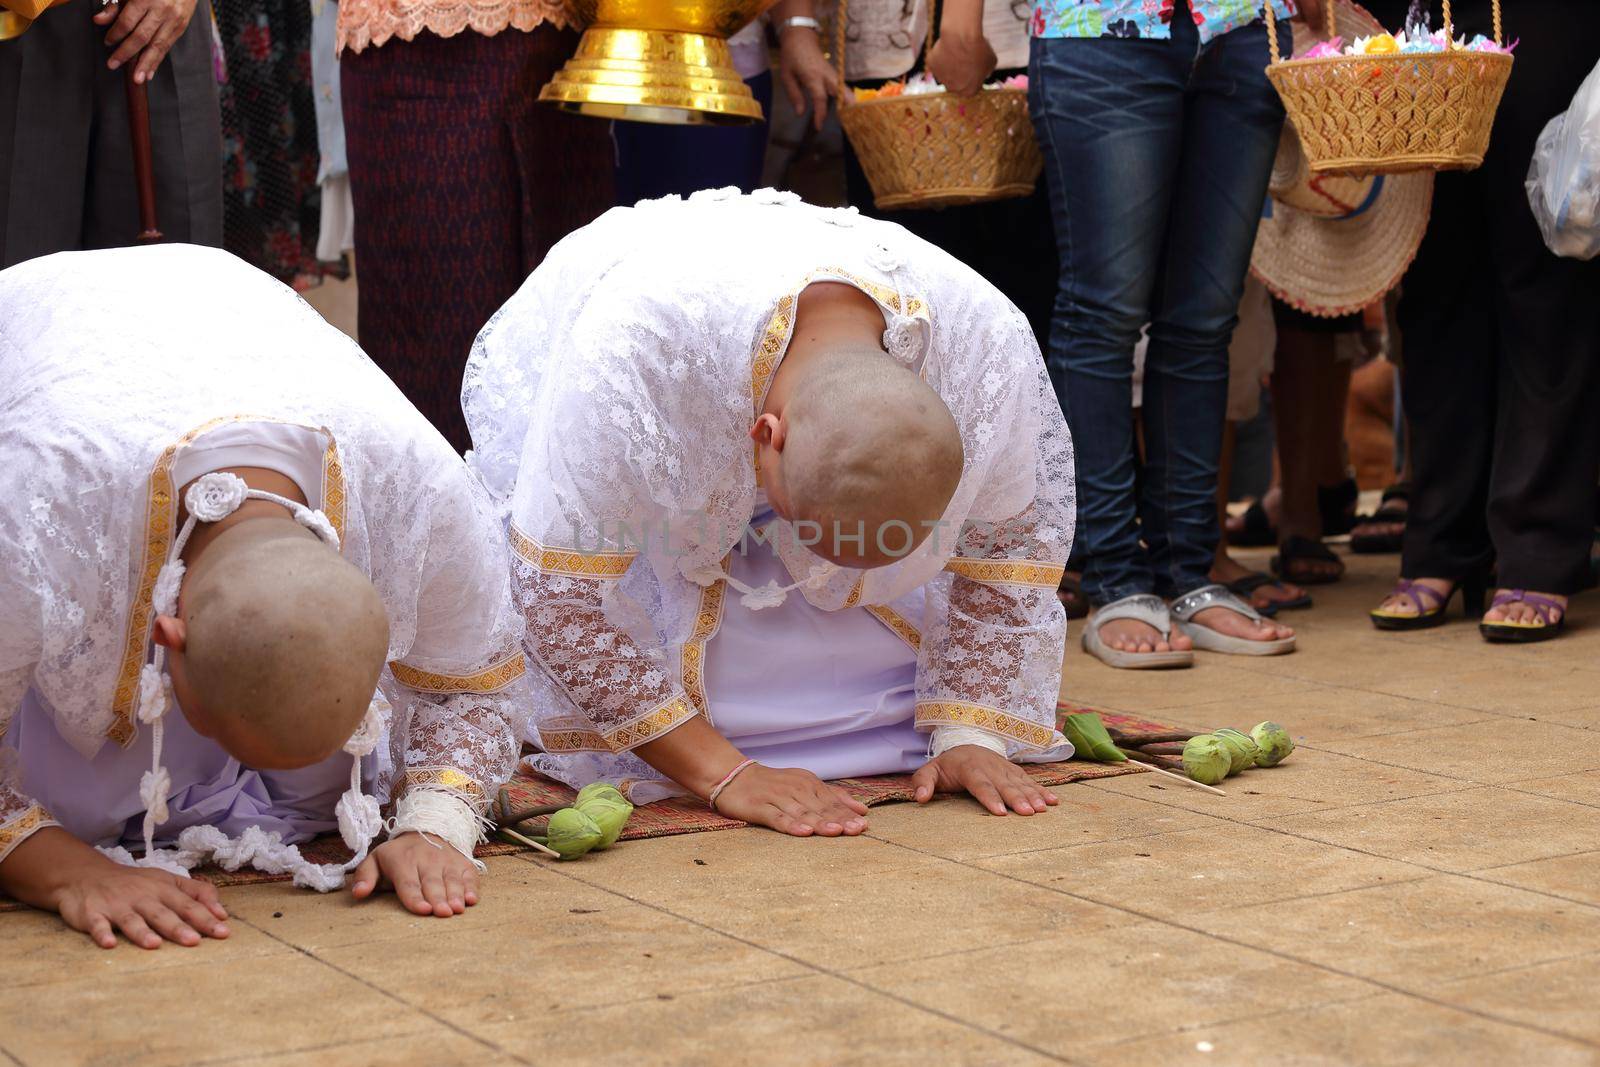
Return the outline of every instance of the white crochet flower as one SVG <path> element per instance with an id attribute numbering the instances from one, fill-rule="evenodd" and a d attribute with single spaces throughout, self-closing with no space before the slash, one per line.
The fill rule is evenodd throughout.
<path id="1" fill-rule="evenodd" d="M 217 522 L 236 511 L 247 500 L 248 487 L 244 480 L 235 475 L 223 472 L 214 472 L 202 476 L 190 487 L 185 496 L 185 503 L 189 514 L 201 522 Z"/>
<path id="2" fill-rule="evenodd" d="M 162 717 L 167 708 L 168 684 L 162 673 L 152 662 L 141 668 L 137 715 L 139 721 L 146 724 L 153 723 Z"/>
<path id="3" fill-rule="evenodd" d="M 886 274 L 891 274 L 901 268 L 902 261 L 898 253 L 885 244 L 879 242 L 867 254 L 867 261 L 873 268 Z"/>
<path id="4" fill-rule="evenodd" d="M 381 738 L 384 719 L 383 712 L 389 709 L 388 701 L 380 695 L 375 695 L 356 730 L 342 747 L 345 752 L 359 759 L 372 752 Z"/>
<path id="5" fill-rule="evenodd" d="M 741 604 L 753 611 L 757 611 L 782 605 L 786 601 L 787 591 L 773 579 L 764 585 L 750 590 L 742 595 L 740 599 Z"/>
<path id="6" fill-rule="evenodd" d="M 674 193 L 657 198 L 649 198 L 638 200 L 635 205 L 635 209 L 650 209 L 655 207 L 669 205 L 682 202 L 682 196 Z"/>
<path id="7" fill-rule="evenodd" d="M 151 771 L 145 772 L 141 779 L 139 795 L 148 817 L 156 826 L 168 820 L 168 798 L 172 789 L 171 777 L 165 767 L 159 767 Z"/>
<path id="8" fill-rule="evenodd" d="M 693 203 L 718 202 L 732 199 L 740 195 L 740 190 L 734 185 L 720 188 L 699 190 L 690 194 L 689 201 Z"/>
<path id="9" fill-rule="evenodd" d="M 798 194 L 788 190 L 779 190 L 771 188 L 762 188 L 754 191 L 751 195 L 752 202 L 763 205 L 772 206 L 783 206 L 800 203 L 801 199 Z"/>
<path id="10" fill-rule="evenodd" d="M 323 511 L 304 508 L 297 508 L 294 513 L 297 522 L 314 533 L 325 543 L 336 550 L 340 547 L 339 535 Z"/>
<path id="11" fill-rule="evenodd" d="M 913 363 L 921 352 L 922 346 L 921 331 L 917 320 L 908 316 L 894 315 L 882 336 L 882 341 L 886 351 L 899 362 L 908 366 Z"/>
<path id="12" fill-rule="evenodd" d="M 154 586 L 152 598 L 154 609 L 158 615 L 175 616 L 177 612 L 178 597 L 187 566 L 182 559 L 175 559 L 166 563 L 159 572 Z"/>
<path id="13" fill-rule="evenodd" d="M 346 790 L 336 805 L 335 813 L 341 836 L 347 846 L 353 850 L 358 850 L 369 844 L 381 829 L 383 824 L 380 806 L 376 798 L 354 790 Z"/>
<path id="14" fill-rule="evenodd" d="M 853 206 L 841 208 L 836 208 L 823 213 L 823 221 L 844 228 L 849 228 L 855 226 L 859 218 L 859 209 Z"/>

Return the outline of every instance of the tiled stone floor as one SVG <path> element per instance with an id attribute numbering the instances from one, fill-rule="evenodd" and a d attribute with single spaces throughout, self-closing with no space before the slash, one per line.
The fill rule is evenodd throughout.
<path id="1" fill-rule="evenodd" d="M 1199 727 L 1282 720 L 1301 746 L 1286 765 L 1229 780 L 1226 800 L 1141 775 L 1065 787 L 1060 810 L 1034 819 L 984 817 L 965 799 L 876 810 L 865 839 L 793 841 L 757 829 L 642 841 L 562 866 L 522 857 L 493 860 L 485 901 L 462 919 L 416 920 L 385 899 L 361 906 L 276 885 L 227 890 L 235 936 L 195 949 L 101 951 L 41 913 L 0 914 L 0 963 L 7 985 L 0 1055 L 20 1064 L 975 1064 L 1600 1064 L 1600 630 L 1581 601 L 1573 634 L 1542 647 L 1490 648 L 1462 621 L 1421 635 L 1377 635 L 1361 615 L 1389 580 L 1390 559 L 1354 560 L 1350 578 L 1293 619 L 1304 635 L 1298 655 L 1257 661 L 1207 656 L 1189 673 L 1118 673 L 1069 651 L 1065 692 L 1071 699 Z"/>

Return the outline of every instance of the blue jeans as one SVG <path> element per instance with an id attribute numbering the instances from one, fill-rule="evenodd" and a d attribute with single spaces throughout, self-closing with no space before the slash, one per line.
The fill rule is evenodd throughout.
<path id="1" fill-rule="evenodd" d="M 642 199 L 652 199 L 674 194 L 685 196 L 701 189 L 737 186 L 746 194 L 760 186 L 770 125 L 767 117 L 754 124 L 731 126 L 657 124 L 619 120 L 613 124 L 616 166 L 615 176 L 616 204 L 629 207 Z M 772 115 L 773 76 L 769 70 L 745 80 L 766 116 Z"/>
<path id="2" fill-rule="evenodd" d="M 1171 39 L 1035 38 L 1030 58 L 1030 105 L 1043 153 L 1062 268 L 1046 360 L 1076 447 L 1079 540 L 1086 554 L 1084 591 L 1097 606 L 1143 592 L 1177 597 L 1206 584 L 1220 533 L 1215 500 L 1227 395 L 1228 350 L 1285 113 L 1264 72 L 1269 60 L 1266 27 L 1259 21 L 1201 45 L 1185 4 L 1178 4 Z M 1130 392 L 1134 346 L 1146 323 L 1150 333 L 1143 380 L 1144 466 L 1138 476 Z"/>

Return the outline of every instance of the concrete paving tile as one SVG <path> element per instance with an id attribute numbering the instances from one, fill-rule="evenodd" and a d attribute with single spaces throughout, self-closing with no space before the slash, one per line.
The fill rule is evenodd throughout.
<path id="1" fill-rule="evenodd" d="M 487 860 L 489 871 L 480 884 L 480 903 L 459 916 L 444 919 L 412 915 L 388 892 L 358 903 L 345 891 L 324 896 L 281 882 L 229 889 L 228 907 L 269 935 L 298 947 L 312 949 L 433 937 L 448 928 L 484 929 L 525 917 L 563 915 L 574 906 L 593 909 L 616 906 L 616 899 L 516 857 L 495 857 Z M 625 866 L 621 852 L 594 853 L 582 861 L 588 866 Z"/>
<path id="2" fill-rule="evenodd" d="M 1501 720 L 1495 723 L 1482 723 L 1421 729 L 1389 736 L 1327 740 L 1318 747 L 1378 763 L 1409 768 L 1480 783 L 1491 784 L 1600 769 L 1600 744 L 1574 728 L 1543 722 Z"/>
<path id="3" fill-rule="evenodd" d="M 1543 893 L 1600 907 L 1600 850 L 1496 867 L 1475 872 L 1476 877 Z M 1595 837 L 1591 822 L 1590 839 Z"/>
<path id="4" fill-rule="evenodd" d="M 75 980 L 8 990 L 5 1009 L 10 1020 L 25 1020 L 25 1025 L 8 1025 L 2 1043 L 22 1063 L 65 1067 L 76 1064 L 165 1065 L 398 1036 L 433 1024 L 405 1014 L 391 998 L 304 955 L 294 954 L 232 960 L 200 968 L 101 975 L 94 981 Z"/>
<path id="5" fill-rule="evenodd" d="M 1566 726 L 1593 732 L 1600 732 L 1600 706 L 1589 706 L 1580 708 L 1538 712 L 1530 717 L 1539 721 L 1555 723 Z"/>
<path id="6" fill-rule="evenodd" d="M 19 987 L 67 981 L 85 983 L 135 974 L 155 974 L 173 970 L 210 967 L 233 961 L 288 954 L 293 951 L 240 921 L 230 922 L 230 936 L 224 940 L 208 940 L 191 948 L 168 943 L 155 950 L 140 949 L 122 940 L 114 950 L 101 949 L 82 934 L 67 927 L 57 915 L 29 910 L 0 914 L 0 952 L 7 987 Z"/>
<path id="7" fill-rule="evenodd" d="M 1069 653 L 1063 669 L 1062 698 L 1071 702 L 1127 711 L 1177 725 L 1189 725 L 1183 711 L 1196 704 L 1232 700 L 1247 704 L 1269 697 L 1285 698 L 1322 687 L 1313 679 L 1274 674 L 1270 671 L 1242 669 L 1234 662 L 1245 658 L 1201 654 L 1194 668 L 1172 671 L 1134 671 L 1113 669 L 1083 652 Z"/>
<path id="8" fill-rule="evenodd" d="M 872 986 L 1072 1059 L 1082 1059 L 1086 1050 L 1150 1033 L 1361 996 L 1370 988 L 1366 984 L 1273 954 L 1231 944 L 1162 923 L 1143 923 L 1107 931 L 1039 939 L 1031 944 L 974 951 L 927 968 L 883 967 L 850 972 L 852 976 Z"/>
<path id="9" fill-rule="evenodd" d="M 1118 794 L 1238 822 L 1256 823 L 1282 816 L 1423 795 L 1449 792 L 1469 787 L 1468 783 L 1404 768 L 1385 766 L 1303 745 L 1277 767 L 1250 769 L 1220 785 L 1228 795 L 1221 797 L 1152 775 L 1138 775 L 1087 782 L 1081 787 L 1097 792 Z"/>
<path id="10" fill-rule="evenodd" d="M 316 956 L 456 1025 L 468 1027 L 549 1012 L 604 1006 L 621 998 L 734 988 L 742 984 L 810 973 L 800 965 L 649 907 L 626 904 L 611 896 L 612 905 L 591 912 L 563 910 L 492 925 L 472 925 L 442 922 L 413 938 L 321 948 Z"/>
<path id="11" fill-rule="evenodd" d="M 1522 890 L 1452 875 L 1439 875 L 1432 878 L 1287 902 L 1210 913 L 1206 921 L 1248 929 L 1252 943 L 1347 973 L 1386 982 L 1405 989 L 1424 989 L 1483 970 L 1533 964 L 1600 948 L 1600 928 L 1591 909 Z"/>
<path id="12" fill-rule="evenodd" d="M 432 1025 L 397 1037 L 284 1050 L 266 1054 L 188 1063 L 182 1067 L 436 1067 L 440 1064 L 507 1065 L 522 1062 L 495 1048 L 487 1041 L 471 1038 L 439 1024 Z"/>
<path id="13" fill-rule="evenodd" d="M 925 1067 L 929 1064 L 984 1067 L 1000 1064 L 1033 1067 L 1056 1062 L 1006 1038 L 989 1035 L 950 1018 L 923 1011 L 838 978 L 816 976 L 751 986 L 734 984 L 710 993 L 672 994 L 585 1010 L 530 1013 L 525 1020 L 477 1027 L 474 1032 L 531 1061 L 568 1067 L 634 1065 L 759 1064 L 765 1067 L 796 1065 L 839 1067 Z"/>
<path id="14" fill-rule="evenodd" d="M 1061 803 L 1042 815 L 994 817 L 969 798 L 951 797 L 926 806 L 896 805 L 875 810 L 870 836 L 925 854 L 966 861 L 1102 841 L 1134 838 L 1211 825 L 1204 815 L 1149 803 L 1136 789 L 1124 794 L 1093 789 L 1088 782 L 1070 784 L 1053 789 Z M 1146 773 L 1105 780 L 1132 783 L 1158 779 L 1162 776 Z M 1220 803 L 1221 799 L 1199 794 Z"/>
<path id="15" fill-rule="evenodd" d="M 1484 665 L 1492 659 L 1492 652 L 1479 652 L 1474 670 L 1452 671 L 1448 664 L 1433 664 L 1434 654 L 1427 654 L 1428 669 L 1396 674 L 1366 686 L 1374 691 L 1466 708 L 1479 709 L 1503 715 L 1536 716 L 1594 705 L 1595 681 L 1592 673 L 1562 663 L 1534 664 L 1505 661 Z"/>
<path id="16" fill-rule="evenodd" d="M 1505 784 L 1506 789 L 1552 797 L 1591 807 L 1600 807 L 1600 771 L 1587 771 L 1575 774 L 1516 781 Z"/>
<path id="17" fill-rule="evenodd" d="M 1379 805 L 1342 808 L 1334 811 L 1276 818 L 1269 825 L 1282 831 L 1436 869 L 1457 872 L 1600 849 L 1600 817 L 1564 801 L 1493 787 L 1486 787 L 1398 800 Z"/>
<path id="18" fill-rule="evenodd" d="M 1180 1033 L 1153 1037 L 1091 1052 L 1085 1059 L 1098 1067 L 1213 1067 L 1271 1063 L 1275 1067 L 1436 1067 L 1440 1064 L 1538 1064 L 1542 1067 L 1593 1067 L 1597 1054 L 1593 1048 L 1400 994 L 1387 994 L 1351 1002 L 1327 1005 L 1216 1026 L 1195 1027 Z"/>
<path id="19" fill-rule="evenodd" d="M 1424 728 L 1499 721 L 1495 716 L 1476 710 L 1452 708 L 1394 696 L 1347 689 L 1323 688 L 1275 697 L 1258 705 L 1245 708 L 1232 701 L 1194 706 L 1188 713 L 1213 727 L 1231 725 L 1246 732 L 1257 722 L 1268 719 L 1281 722 L 1307 744 L 1319 745 L 1326 740 L 1378 736 Z"/>
<path id="20" fill-rule="evenodd" d="M 1590 954 L 1512 970 L 1476 975 L 1440 986 L 1430 992 L 1452 1004 L 1501 1018 L 1558 1032 L 1591 1043 L 1597 1051 L 1590 1053 L 1600 1062 L 1600 1013 L 1596 1004 L 1596 990 L 1600 988 L 1600 954 Z"/>
<path id="21" fill-rule="evenodd" d="M 1432 873 L 1422 868 L 1251 827 L 1215 824 L 1203 829 L 982 860 L 976 865 L 1026 881 L 1112 905 L 1125 905 L 1145 914 L 1178 922 L 1215 909 L 1249 906 L 1427 877 Z"/>

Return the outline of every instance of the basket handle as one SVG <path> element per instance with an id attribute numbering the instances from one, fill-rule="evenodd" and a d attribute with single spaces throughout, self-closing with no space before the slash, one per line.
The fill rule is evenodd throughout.
<path id="1" fill-rule="evenodd" d="M 1265 9 L 1269 38 L 1269 47 L 1271 62 L 1277 64 L 1282 62 L 1276 31 L 1276 18 L 1272 0 L 1266 0 Z M 1503 30 L 1501 0 L 1491 0 L 1494 39 L 1497 46 L 1503 46 Z M 1451 0 L 1442 0 L 1444 27 L 1447 42 L 1454 40 Z M 1331 39 L 1335 34 L 1334 5 L 1338 0 L 1324 0 L 1325 10 L 1326 36 Z"/>
<path id="2" fill-rule="evenodd" d="M 835 57 L 836 68 L 839 79 L 841 104 L 845 98 L 845 53 L 848 0 L 838 0 L 835 16 L 836 20 L 835 33 L 836 38 Z M 929 0 L 928 10 L 929 18 L 928 31 L 924 39 L 920 62 L 925 72 L 927 55 L 933 43 L 935 34 L 935 0 Z"/>

